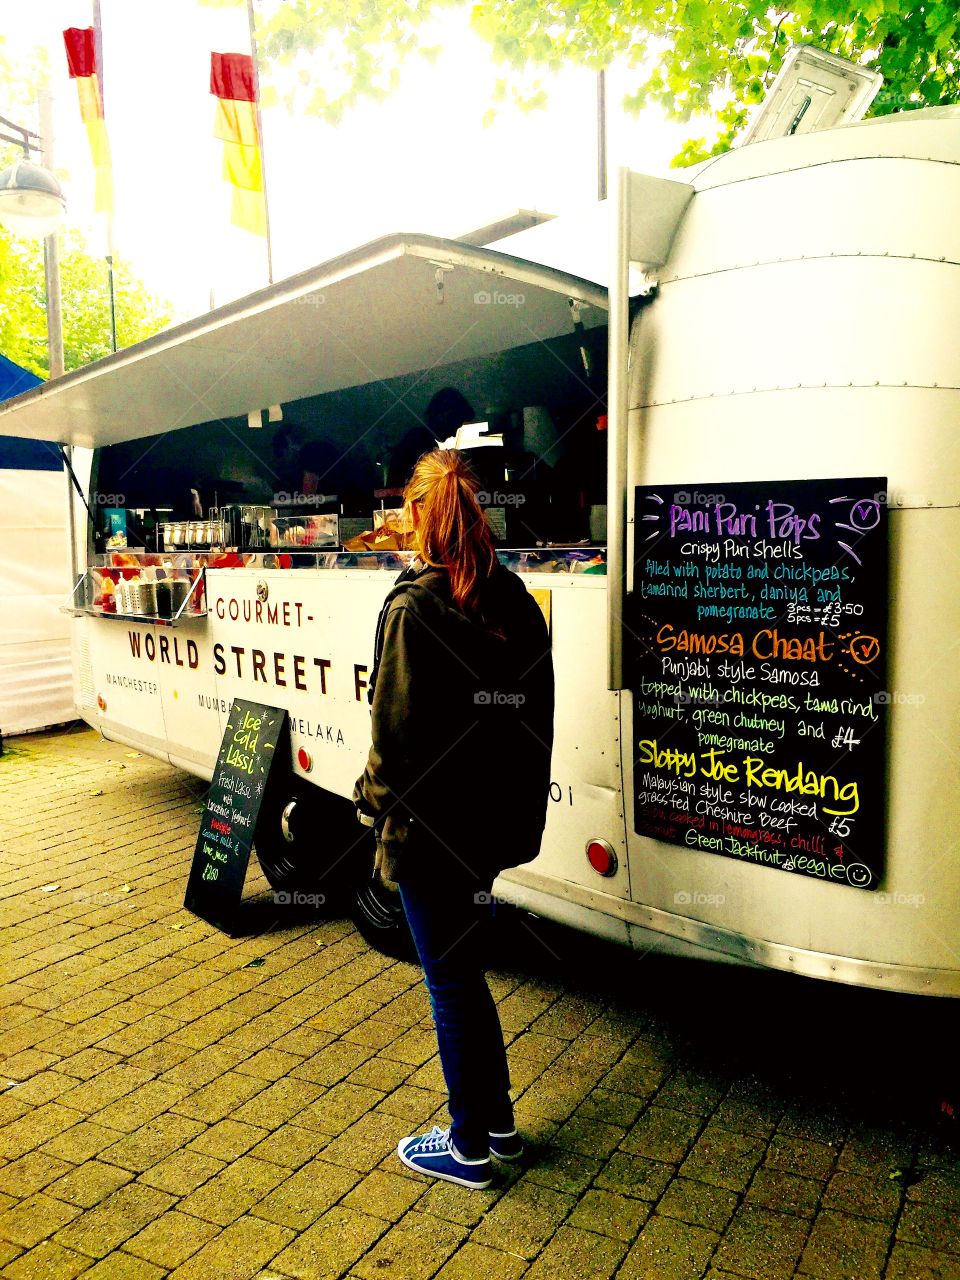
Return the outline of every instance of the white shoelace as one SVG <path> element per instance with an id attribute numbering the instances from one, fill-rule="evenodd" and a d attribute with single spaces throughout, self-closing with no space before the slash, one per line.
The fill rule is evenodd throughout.
<path id="1" fill-rule="evenodd" d="M 433 1151 L 439 1151 L 448 1145 L 448 1136 L 449 1130 L 434 1126 L 433 1130 L 422 1138 L 418 1144 L 419 1150 L 425 1153 Z"/>

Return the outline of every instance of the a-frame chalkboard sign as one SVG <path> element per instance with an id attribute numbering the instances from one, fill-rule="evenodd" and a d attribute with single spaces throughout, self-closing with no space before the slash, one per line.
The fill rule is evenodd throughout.
<path id="1" fill-rule="evenodd" d="M 231 935 L 238 929 L 241 897 L 258 816 L 272 767 L 288 738 L 287 711 L 236 698 L 229 714 L 212 783 L 208 793 L 189 877 L 184 904 L 187 909 Z"/>

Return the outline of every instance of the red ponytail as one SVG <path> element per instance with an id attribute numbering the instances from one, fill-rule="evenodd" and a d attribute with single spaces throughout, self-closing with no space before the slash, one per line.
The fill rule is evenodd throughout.
<path id="1" fill-rule="evenodd" d="M 453 600 L 464 613 L 479 616 L 482 586 L 497 564 L 493 538 L 476 496 L 480 484 L 459 452 L 452 450 L 437 450 L 420 457 L 404 492 L 406 504 L 419 504 L 418 548 L 421 559 L 430 566 L 447 568 Z"/>

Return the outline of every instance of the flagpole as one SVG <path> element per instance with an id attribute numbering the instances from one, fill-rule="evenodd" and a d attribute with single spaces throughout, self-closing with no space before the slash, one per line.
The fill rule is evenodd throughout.
<path id="1" fill-rule="evenodd" d="M 110 318 L 111 350 L 116 353 L 117 347 L 116 305 L 113 251 L 113 209 L 111 200 L 106 215 L 107 250 L 105 258 L 107 266 Z M 93 0 L 96 67 L 98 78 L 101 106 L 105 120 L 105 101 L 100 0 Z"/>
<path id="2" fill-rule="evenodd" d="M 257 127 L 259 137 L 265 223 L 268 276 L 268 283 L 273 284 L 272 248 L 267 190 L 267 173 L 260 101 L 260 91 L 257 48 L 255 30 L 254 0 L 247 0 L 247 6 L 250 42 Z"/>

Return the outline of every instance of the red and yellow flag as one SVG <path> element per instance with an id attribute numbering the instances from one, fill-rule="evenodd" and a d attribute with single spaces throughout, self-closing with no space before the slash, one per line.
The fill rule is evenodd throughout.
<path id="1" fill-rule="evenodd" d="M 252 57 L 248 54 L 212 52 L 210 90 L 217 100 L 214 134 L 224 142 L 222 175 L 232 186 L 231 220 L 236 225 L 260 235 L 266 235 L 266 218 L 260 141 L 256 108 L 257 99 Z"/>
<path id="2" fill-rule="evenodd" d="M 77 81 L 81 118 L 85 124 L 94 165 L 96 179 L 95 192 L 95 207 L 98 212 L 111 212 L 113 204 L 112 168 L 97 67 L 95 31 L 91 28 L 70 28 L 63 32 L 70 77 Z"/>

